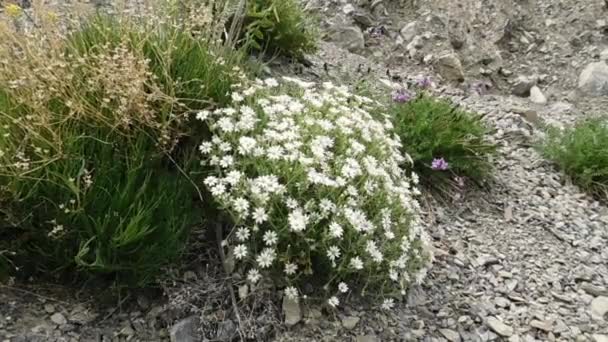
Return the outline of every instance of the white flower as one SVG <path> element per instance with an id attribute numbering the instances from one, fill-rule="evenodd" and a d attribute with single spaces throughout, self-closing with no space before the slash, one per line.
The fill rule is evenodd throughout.
<path id="1" fill-rule="evenodd" d="M 244 97 L 240 94 L 236 92 L 235 92 L 231 94 L 231 98 L 233 102 L 238 103 L 243 101 L 244 99 Z"/>
<path id="2" fill-rule="evenodd" d="M 256 147 L 257 141 L 253 138 L 246 136 L 244 136 L 239 138 L 239 150 L 238 148 L 239 153 L 246 155 L 252 153 L 255 147 Z"/>
<path id="3" fill-rule="evenodd" d="M 264 233 L 263 238 L 264 241 L 266 245 L 270 246 L 276 244 L 278 240 L 278 236 L 276 232 L 272 231 L 268 231 Z"/>
<path id="4" fill-rule="evenodd" d="M 237 229 L 236 236 L 239 241 L 244 241 L 248 239 L 250 235 L 250 231 L 248 228 L 244 227 L 241 227 Z"/>
<path id="5" fill-rule="evenodd" d="M 252 283 L 257 283 L 261 277 L 261 276 L 260 272 L 256 269 L 252 269 L 248 271 L 247 279 Z"/>
<path id="6" fill-rule="evenodd" d="M 270 88 L 277 87 L 279 85 L 275 78 L 268 78 L 264 80 L 264 84 L 268 87 Z"/>
<path id="7" fill-rule="evenodd" d="M 237 260 L 238 260 L 242 259 L 246 257 L 248 253 L 248 250 L 246 246 L 241 244 L 239 245 L 237 245 L 234 249 L 234 255 Z"/>
<path id="8" fill-rule="evenodd" d="M 285 202 L 286 206 L 290 209 L 294 209 L 298 207 L 299 205 L 297 201 L 295 199 L 291 198 L 287 198 Z"/>
<path id="9" fill-rule="evenodd" d="M 219 165 L 224 168 L 227 168 L 233 165 L 234 161 L 233 157 L 229 155 L 222 157 L 219 162 Z"/>
<path id="10" fill-rule="evenodd" d="M 233 200 L 233 207 L 235 211 L 242 215 L 246 215 L 248 213 L 249 207 L 249 202 L 245 199 L 242 197 L 240 197 Z"/>
<path id="11" fill-rule="evenodd" d="M 259 207 L 254 210 L 253 215 L 252 215 L 255 222 L 255 223 L 260 224 L 268 220 L 268 216 L 264 208 L 260 207 Z"/>
<path id="12" fill-rule="evenodd" d="M 364 269 L 363 268 L 363 263 L 360 257 L 355 257 L 350 260 L 350 265 L 353 269 L 358 270 Z"/>
<path id="13" fill-rule="evenodd" d="M 328 248 L 327 254 L 328 258 L 332 261 L 334 261 L 340 257 L 341 255 L 340 249 L 337 246 L 333 245 Z"/>
<path id="14" fill-rule="evenodd" d="M 224 117 L 220 119 L 219 119 L 217 123 L 218 128 L 222 131 L 226 133 L 234 132 L 235 128 L 234 124 L 232 121 L 229 117 Z"/>
<path id="15" fill-rule="evenodd" d="M 200 153 L 205 154 L 209 154 L 212 150 L 213 145 L 209 142 L 204 142 L 199 145 L 199 149 Z"/>
<path id="16" fill-rule="evenodd" d="M 348 179 L 351 179 L 356 177 L 362 174 L 362 172 L 361 168 L 359 164 L 355 159 L 351 158 L 347 158 L 345 161 L 344 165 L 342 167 L 341 172 L 344 177 Z"/>
<path id="17" fill-rule="evenodd" d="M 272 249 L 268 248 L 266 248 L 257 256 L 256 260 L 258 264 L 261 268 L 267 268 L 271 266 L 276 257 L 276 252 Z"/>
<path id="18" fill-rule="evenodd" d="M 210 112 L 206 110 L 201 110 L 203 111 L 199 111 L 196 115 L 196 119 L 202 121 L 206 121 L 210 114 Z"/>
<path id="19" fill-rule="evenodd" d="M 298 297 L 298 290 L 294 287 L 292 286 L 285 288 L 284 292 L 287 298 L 291 299 L 292 300 L 297 301 Z"/>
<path id="20" fill-rule="evenodd" d="M 336 296 L 332 296 L 332 297 L 328 299 L 328 303 L 331 307 L 335 307 L 334 308 L 338 306 L 340 302 L 338 298 Z"/>
<path id="21" fill-rule="evenodd" d="M 290 275 L 291 275 L 295 274 L 298 268 L 297 264 L 293 263 L 288 263 L 286 264 L 285 265 L 285 271 L 284 269 L 285 274 Z"/>
<path id="22" fill-rule="evenodd" d="M 322 212 L 324 213 L 328 213 L 332 212 L 336 209 L 336 205 L 330 200 L 325 198 L 320 200 L 319 206 Z"/>
<path id="23" fill-rule="evenodd" d="M 347 284 L 343 282 L 341 282 L 338 284 L 338 288 L 341 293 L 345 293 L 348 292 L 349 288 Z"/>
<path id="24" fill-rule="evenodd" d="M 225 181 L 229 184 L 233 186 L 237 184 L 238 184 L 242 177 L 243 176 L 241 172 L 236 170 L 233 170 L 229 172 L 225 178 Z"/>
<path id="25" fill-rule="evenodd" d="M 385 299 L 381 307 L 385 310 L 389 310 L 393 308 L 394 306 L 394 300 L 392 298 L 388 298 L 386 299 Z"/>
<path id="26" fill-rule="evenodd" d="M 343 235 L 343 228 L 338 223 L 334 222 L 331 222 L 329 226 L 329 232 L 332 237 L 337 238 L 341 238 Z"/>
<path id="27" fill-rule="evenodd" d="M 298 208 L 291 212 L 288 216 L 288 220 L 290 227 L 291 230 L 295 232 L 300 232 L 304 230 L 305 230 L 307 224 L 309 219 L 309 217 L 303 213 L 302 209 Z"/>

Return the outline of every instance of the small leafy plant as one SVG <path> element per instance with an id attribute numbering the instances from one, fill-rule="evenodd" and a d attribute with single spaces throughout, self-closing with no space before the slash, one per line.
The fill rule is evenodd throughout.
<path id="1" fill-rule="evenodd" d="M 253 0 L 247 2 L 243 31 L 243 39 L 247 48 L 272 55 L 276 54 L 297 57 L 316 50 L 316 41 L 315 32 L 306 14 L 297 0 Z"/>
<path id="2" fill-rule="evenodd" d="M 417 95 L 405 90 L 395 92 L 389 111 L 394 123 L 395 130 L 404 143 L 405 148 L 413 160 L 414 170 L 419 174 L 424 185 L 445 192 L 449 192 L 465 178 L 478 182 L 485 180 L 492 174 L 492 168 L 491 157 L 495 154 L 496 146 L 488 142 L 485 137 L 488 131 L 478 115 L 458 108 L 448 101 L 436 98 L 421 92 Z"/>
<path id="3" fill-rule="evenodd" d="M 547 132 L 547 137 L 543 142 L 540 149 L 543 155 L 552 161 L 572 179 L 574 183 L 598 198 L 606 200 L 608 196 L 608 126 L 606 117 L 598 117 L 585 120 L 578 123 L 573 127 L 562 129 L 550 127 Z"/>
<path id="4" fill-rule="evenodd" d="M 366 294 L 386 298 L 385 307 L 392 306 L 391 296 L 404 291 L 409 284 L 423 279 L 432 257 L 429 247 L 429 239 L 420 222 L 415 175 L 409 178 L 399 166 L 407 162 L 401 151 L 401 144 L 390 132 L 390 122 L 374 119 L 368 111 L 376 107 L 375 102 L 367 98 L 351 94 L 347 88 L 326 83 L 321 86 L 286 77 L 284 87 L 275 79 L 258 80 L 249 86 L 232 93 L 233 106 L 199 113 L 197 117 L 209 125 L 213 139 L 200 145 L 204 160 L 216 170 L 203 183 L 230 219 L 226 223 L 231 228 L 225 241 L 236 263 L 236 270 L 254 287 L 264 277 L 285 288 L 285 295 L 294 300 L 304 296 L 303 287 L 307 284 L 313 285 L 315 295 L 325 296 L 330 306 L 338 306 L 340 298 L 357 289 Z"/>

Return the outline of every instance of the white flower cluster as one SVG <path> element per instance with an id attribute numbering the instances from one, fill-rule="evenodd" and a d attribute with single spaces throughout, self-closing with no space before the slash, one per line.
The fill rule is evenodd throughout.
<path id="1" fill-rule="evenodd" d="M 289 284 L 285 291 L 286 295 L 297 300 L 299 293 L 297 286 L 312 279 L 330 292 L 329 305 L 339 305 L 339 297 L 362 283 L 378 287 L 380 295 L 396 288 L 403 291 L 411 282 L 421 282 L 432 259 L 428 237 L 419 221 L 419 204 L 415 198 L 418 193 L 416 175 L 408 179 L 401 167 L 409 160 L 402 154 L 399 139 L 391 134 L 391 122 L 374 119 L 369 110 L 377 106 L 372 100 L 350 93 L 347 88 L 325 83 L 321 86 L 290 78 L 284 78 L 284 87 L 275 79 L 257 80 L 247 88 L 232 94 L 233 107 L 198 113 L 197 118 L 206 122 L 213 133 L 212 140 L 199 145 L 204 161 L 217 171 L 203 181 L 213 196 L 232 217 L 235 228 L 227 240 L 239 268 L 246 274 L 249 282 L 256 283 L 263 276 L 282 277 L 281 282 Z M 392 307 L 392 301 L 386 300 L 383 307 Z"/>

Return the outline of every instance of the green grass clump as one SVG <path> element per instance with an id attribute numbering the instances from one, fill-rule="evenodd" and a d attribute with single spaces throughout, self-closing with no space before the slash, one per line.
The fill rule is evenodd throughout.
<path id="1" fill-rule="evenodd" d="M 463 177 L 479 183 L 491 176 L 492 170 L 491 156 L 496 152 L 496 146 L 485 140 L 485 136 L 488 131 L 479 115 L 457 108 L 450 102 L 425 95 L 421 95 L 405 103 L 394 103 L 389 106 L 389 113 L 393 119 L 394 129 L 402 141 L 405 149 L 414 161 L 414 171 L 420 176 L 422 183 L 433 189 L 448 191 L 455 185 L 454 177 Z M 442 158 L 448 165 L 446 170 L 436 170 L 432 168 L 433 161 Z"/>
<path id="2" fill-rule="evenodd" d="M 541 145 L 541 152 L 546 158 L 551 160 L 572 179 L 574 183 L 598 198 L 603 199 L 608 199 L 608 126 L 606 117 L 599 117 L 582 121 L 571 127 L 563 130 L 552 127 L 548 129 L 546 138 Z"/>
<path id="3" fill-rule="evenodd" d="M 13 264 L 21 269 L 21 277 L 34 274 L 51 275 L 86 275 L 103 274 L 127 284 L 141 285 L 153 280 L 163 267 L 171 264 L 182 252 L 191 227 L 203 219 L 194 182 L 201 166 L 197 160 L 197 143 L 208 138 L 205 128 L 193 129 L 190 120 L 198 110 L 228 103 L 231 86 L 238 81 L 239 53 L 225 50 L 211 39 L 207 40 L 182 32 L 175 27 L 96 17 L 67 35 L 59 34 L 59 28 L 45 27 L 26 35 L 11 27 L 10 23 L 0 22 L 0 60 L 9 61 L 0 65 L 0 198 L 2 209 L 0 232 L 0 270 Z"/>
<path id="4" fill-rule="evenodd" d="M 246 15 L 244 20 L 243 35 L 246 46 L 250 49 L 273 55 L 283 55 L 295 57 L 300 57 L 305 53 L 313 52 L 317 49 L 316 33 L 307 14 L 303 9 L 301 4 L 295 0 L 255 0 L 247 2 Z"/>

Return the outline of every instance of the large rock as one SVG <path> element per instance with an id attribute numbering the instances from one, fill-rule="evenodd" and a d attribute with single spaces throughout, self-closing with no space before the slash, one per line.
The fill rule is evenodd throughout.
<path id="1" fill-rule="evenodd" d="M 530 95 L 531 88 L 536 85 L 536 78 L 532 77 L 524 76 L 519 76 L 513 83 L 512 93 L 517 96 L 526 97 Z"/>
<path id="2" fill-rule="evenodd" d="M 282 307 L 285 319 L 285 324 L 288 326 L 294 326 L 302 320 L 302 314 L 299 302 L 288 298 L 289 297 L 285 296 L 282 303 Z"/>
<path id="3" fill-rule="evenodd" d="M 604 319 L 604 317 L 608 312 L 608 297 L 603 296 L 599 296 L 599 297 L 594 298 L 591 303 L 591 313 L 594 318 L 600 320 Z"/>
<path id="4" fill-rule="evenodd" d="M 498 319 L 494 317 L 488 317 L 486 321 L 486 323 L 490 329 L 496 333 L 497 334 L 503 337 L 508 337 L 512 336 L 514 332 L 513 328 L 507 325 Z"/>
<path id="5" fill-rule="evenodd" d="M 445 53 L 437 58 L 435 62 L 435 67 L 437 71 L 444 79 L 448 81 L 464 82 L 464 71 L 460 60 L 455 53 Z"/>
<path id="6" fill-rule="evenodd" d="M 198 316 L 191 316 L 181 320 L 175 324 L 170 328 L 170 338 L 171 342 L 196 342 L 200 340 L 200 339 L 197 333 L 197 329 L 199 324 L 199 320 Z"/>
<path id="7" fill-rule="evenodd" d="M 608 96 L 608 65 L 603 61 L 591 63 L 584 68 L 579 77 L 578 84 L 578 89 L 583 95 L 592 96 Z"/>
<path id="8" fill-rule="evenodd" d="M 331 40 L 335 42 L 349 51 L 355 53 L 361 52 L 365 47 L 365 39 L 362 31 L 359 27 L 355 26 L 345 26 L 333 29 L 333 33 L 331 35 Z"/>
<path id="9" fill-rule="evenodd" d="M 547 100 L 545 96 L 542 92 L 539 87 L 535 86 L 533 86 L 530 90 L 530 101 L 534 103 L 541 104 L 546 104 Z"/>
<path id="10" fill-rule="evenodd" d="M 409 42 L 416 36 L 417 32 L 417 22 L 415 21 L 409 23 L 402 28 L 400 32 L 401 36 L 404 40 L 404 41 Z"/>

